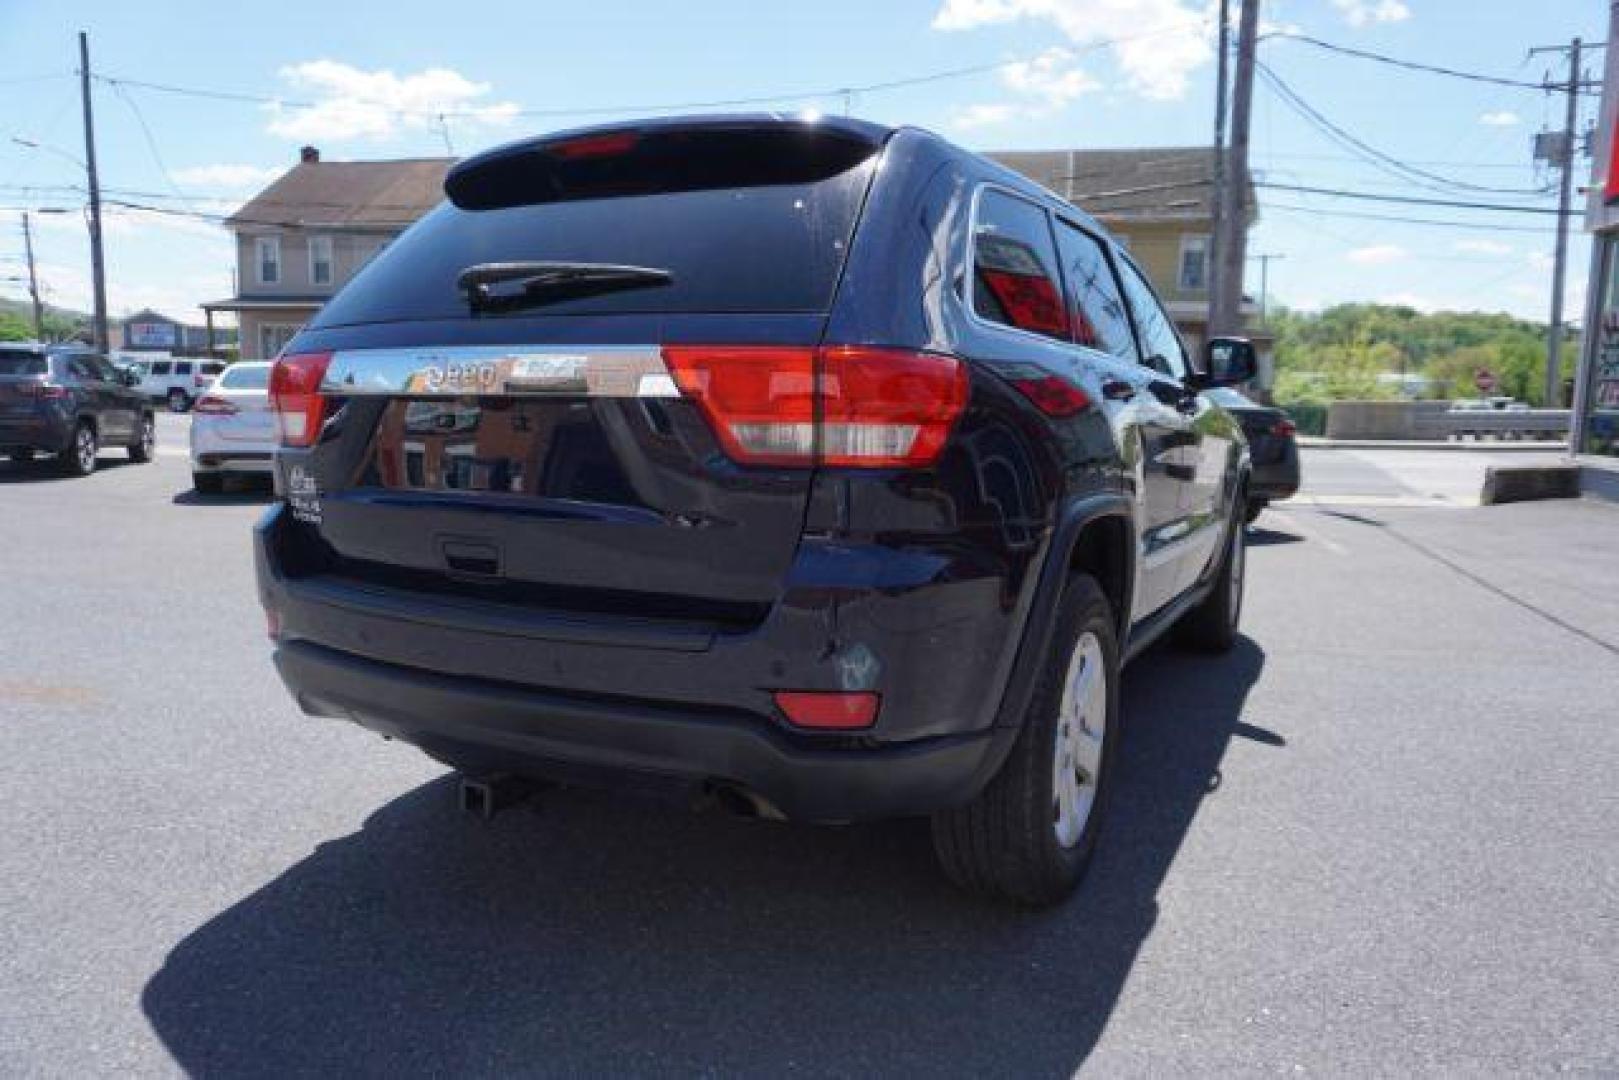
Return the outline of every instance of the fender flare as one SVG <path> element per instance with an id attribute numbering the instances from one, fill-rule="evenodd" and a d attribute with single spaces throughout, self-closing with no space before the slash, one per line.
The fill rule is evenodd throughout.
<path id="1" fill-rule="evenodd" d="M 1103 492 L 1074 498 L 1061 506 L 1043 562 L 1039 569 L 1035 591 L 1022 632 L 1022 636 L 995 715 L 993 737 L 969 789 L 976 795 L 1000 770 L 1019 734 L 1041 665 L 1047 660 L 1060 599 L 1076 544 L 1085 528 L 1105 518 L 1122 518 L 1127 525 L 1129 548 L 1125 562 L 1126 580 L 1120 583 L 1125 609 L 1115 613 L 1119 621 L 1121 650 L 1130 620 L 1128 606 L 1134 589 L 1136 529 L 1132 502 L 1123 493 Z"/>

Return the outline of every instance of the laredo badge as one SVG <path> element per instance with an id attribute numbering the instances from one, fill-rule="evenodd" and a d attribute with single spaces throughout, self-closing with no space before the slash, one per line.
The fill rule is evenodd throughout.
<path id="1" fill-rule="evenodd" d="M 317 481 L 302 465 L 295 465 L 291 468 L 288 480 L 288 502 L 294 519 L 307 524 L 318 525 L 322 524 L 322 510 L 320 500 L 320 493 Z"/>

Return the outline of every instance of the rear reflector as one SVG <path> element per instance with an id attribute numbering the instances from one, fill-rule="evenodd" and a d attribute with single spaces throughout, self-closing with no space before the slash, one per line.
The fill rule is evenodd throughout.
<path id="1" fill-rule="evenodd" d="M 207 415 L 234 415 L 239 411 L 238 407 L 232 402 L 216 395 L 209 394 L 199 399 L 193 406 L 193 413 Z"/>
<path id="2" fill-rule="evenodd" d="M 787 347 L 767 346 L 681 346 L 665 346 L 662 354 L 679 390 L 699 404 L 730 458 L 742 464 L 806 467 L 819 463 L 831 467 L 901 468 L 926 466 L 936 460 L 968 400 L 968 370 L 958 359 L 944 355 L 870 346 Z"/>
<path id="3" fill-rule="evenodd" d="M 1291 437 L 1295 435 L 1297 430 L 1295 423 L 1287 418 L 1283 418 L 1276 421 L 1271 430 L 1272 435 L 1280 437 Z"/>
<path id="4" fill-rule="evenodd" d="M 308 447 L 316 441 L 324 420 L 325 402 L 320 389 L 331 358 L 331 353 L 286 354 L 277 359 L 271 372 L 268 395 L 271 407 L 276 415 L 281 444 L 290 447 Z"/>
<path id="5" fill-rule="evenodd" d="M 872 692 L 842 692 L 776 691 L 773 696 L 776 703 L 791 724 L 801 728 L 820 730 L 857 730 L 871 727 L 875 723 L 880 705 L 880 695 Z"/>
<path id="6" fill-rule="evenodd" d="M 1043 377 L 1012 380 L 1014 386 L 1044 414 L 1056 418 L 1072 416 L 1086 409 L 1090 404 L 1090 399 L 1081 389 L 1057 375 L 1048 375 Z"/>

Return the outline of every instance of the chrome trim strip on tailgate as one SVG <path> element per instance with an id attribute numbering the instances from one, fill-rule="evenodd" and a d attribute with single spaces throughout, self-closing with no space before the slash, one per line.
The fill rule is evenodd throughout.
<path id="1" fill-rule="evenodd" d="M 322 385 L 322 392 L 341 395 L 372 395 L 451 398 L 472 395 L 529 395 L 664 398 L 681 396 L 656 345 L 567 347 L 457 346 L 346 350 L 334 352 Z"/>

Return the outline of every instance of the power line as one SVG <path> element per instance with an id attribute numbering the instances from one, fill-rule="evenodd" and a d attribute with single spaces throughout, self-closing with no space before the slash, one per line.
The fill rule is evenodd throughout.
<path id="1" fill-rule="evenodd" d="M 1372 165 L 1401 179 L 1432 190 L 1450 188 L 1494 194 L 1521 195 L 1547 194 L 1547 189 L 1508 188 L 1470 183 L 1419 168 L 1373 147 L 1336 124 L 1307 102 L 1271 69 L 1263 63 L 1256 63 L 1259 74 L 1271 89 L 1292 109 L 1331 140 L 1355 153 Z"/>
<path id="2" fill-rule="evenodd" d="M 1530 207 L 1505 204 L 1394 195 L 1297 185 L 1282 184 L 1266 181 L 1254 181 L 1256 187 L 1273 190 L 1324 195 L 1343 198 L 1410 205 L 1431 206 L 1557 216 L 1560 212 L 1554 207 Z"/>
<path id="3" fill-rule="evenodd" d="M 601 116 L 629 113 L 696 110 L 789 103 L 826 99 L 846 99 L 851 95 L 891 91 L 984 74 L 1027 63 L 1037 58 L 1036 54 L 882 81 L 814 90 L 691 101 L 582 107 L 526 107 L 508 111 L 502 115 L 533 117 Z M 301 109 L 319 108 L 324 102 L 290 99 L 279 96 L 157 82 L 98 73 L 92 77 L 107 84 L 198 98 Z M 445 109 L 434 106 L 407 107 L 371 102 L 391 114 L 418 115 L 433 119 L 475 118 L 487 114 L 491 106 Z M 1154 29 L 1092 42 L 1071 50 L 1076 53 L 1087 53 L 1180 30 L 1180 26 L 1165 26 Z"/>
<path id="4" fill-rule="evenodd" d="M 1482 83 L 1543 92 L 1549 88 L 1543 83 L 1467 71 L 1398 58 L 1370 51 L 1329 42 L 1300 33 L 1288 31 L 1276 31 L 1263 35 L 1262 40 L 1275 39 L 1297 41 L 1331 52 L 1400 68 Z M 1600 91 L 1581 89 L 1582 93 L 1594 94 Z"/>

